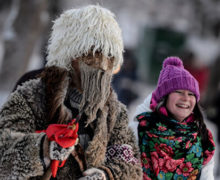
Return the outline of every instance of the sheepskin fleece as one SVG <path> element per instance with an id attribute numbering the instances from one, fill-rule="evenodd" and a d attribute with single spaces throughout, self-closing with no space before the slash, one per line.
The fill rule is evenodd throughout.
<path id="1" fill-rule="evenodd" d="M 35 133 L 36 130 L 46 129 L 48 125 L 48 121 L 46 121 L 46 109 L 45 86 L 39 78 L 34 80 L 31 80 L 18 87 L 16 91 L 10 95 L 9 99 L 3 106 L 0 112 L 0 180 L 36 180 L 41 178 L 44 173 L 42 162 L 40 156 L 42 148 L 41 146 L 44 133 Z M 138 180 L 142 179 L 142 174 L 141 165 L 139 164 L 134 165 L 118 159 L 113 159 L 109 162 L 105 161 L 105 153 L 108 146 L 118 144 L 128 144 L 133 148 L 134 156 L 139 159 L 139 152 L 134 135 L 131 129 L 128 128 L 128 120 L 127 111 L 124 105 L 119 102 L 114 92 L 112 92 L 108 103 L 113 103 L 117 108 L 116 119 L 101 120 L 99 117 L 99 122 L 94 121 L 90 124 L 94 129 L 94 136 L 85 153 L 86 159 L 86 164 L 87 168 L 96 167 L 103 167 L 102 169 L 107 168 L 114 178 L 120 180 Z M 78 179 L 82 172 L 80 172 L 76 161 L 71 155 L 64 166 L 65 167 L 59 169 L 57 176 L 58 180 L 73 180 Z M 111 113 L 111 109 L 105 109 L 103 113 L 107 116 Z"/>
<path id="2" fill-rule="evenodd" d="M 53 66 L 53 65 L 71 70 L 71 60 L 78 57 L 87 56 L 92 48 L 93 55 L 97 52 L 101 51 L 104 56 L 109 58 L 113 57 L 115 58 L 114 65 L 114 70 L 123 63 L 123 55 L 124 47 L 122 37 L 122 33 L 113 13 L 107 9 L 102 7 L 98 5 L 91 5 L 78 9 L 71 9 L 66 11 L 58 18 L 54 22 L 50 39 L 49 40 L 47 62 L 47 66 Z"/>

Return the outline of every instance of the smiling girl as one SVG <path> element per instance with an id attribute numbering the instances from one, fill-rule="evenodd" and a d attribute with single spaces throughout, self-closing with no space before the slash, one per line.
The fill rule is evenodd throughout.
<path id="1" fill-rule="evenodd" d="M 199 104 L 200 94 L 197 80 L 185 69 L 181 60 L 177 57 L 169 57 L 163 61 L 163 67 L 160 73 L 157 86 L 154 92 L 142 104 L 137 107 L 137 120 L 139 121 L 138 130 L 139 145 L 141 153 L 142 166 L 144 174 L 143 179 L 145 180 L 158 179 L 170 180 L 168 179 L 188 179 L 192 180 L 201 179 L 206 179 L 213 180 L 214 178 L 213 174 L 214 162 L 213 158 L 215 146 L 211 132 L 207 128 L 204 122 L 203 116 Z"/>

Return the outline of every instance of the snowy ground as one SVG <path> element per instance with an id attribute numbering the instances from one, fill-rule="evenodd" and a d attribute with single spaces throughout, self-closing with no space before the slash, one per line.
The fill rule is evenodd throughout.
<path id="1" fill-rule="evenodd" d="M 155 87 L 150 85 L 146 85 L 142 83 L 138 83 L 138 82 L 134 84 L 134 87 L 139 95 L 139 98 L 132 103 L 128 108 L 129 109 L 129 113 L 130 125 L 135 128 L 135 123 L 133 120 L 136 106 L 142 103 L 149 93 L 151 93 Z M 216 149 L 215 158 L 215 174 L 217 174 L 217 171 L 220 171 L 220 165 L 218 165 L 220 162 L 218 161 L 219 159 L 218 154 L 219 156 L 219 152 L 220 146 L 219 144 L 216 144 Z M 212 132 L 214 136 L 214 137 L 218 137 L 217 136 L 217 130 L 214 124 L 207 120 L 206 119 L 206 123 L 208 127 Z M 6 101 L 9 94 L 8 92 L 1 92 L 0 90 L 0 107 L 2 106 L 5 101 Z M 215 180 L 220 180 L 220 176 L 216 177 L 215 176 Z M 217 143 L 217 138 L 216 140 L 215 142 Z"/>

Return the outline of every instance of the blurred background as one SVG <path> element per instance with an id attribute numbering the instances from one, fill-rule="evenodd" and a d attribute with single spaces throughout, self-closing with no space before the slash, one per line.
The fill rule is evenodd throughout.
<path id="1" fill-rule="evenodd" d="M 132 122 L 136 106 L 144 101 L 148 94 L 152 92 L 155 88 L 163 60 L 168 56 L 178 56 L 182 58 L 185 67 L 196 77 L 200 84 L 201 96 L 201 103 L 203 107 L 207 125 L 214 134 L 217 146 L 216 157 L 215 175 L 216 179 L 220 179 L 219 147 L 220 137 L 219 133 L 220 119 L 220 11 L 220 0 L 183 0 L 185 1 L 174 0 L 84 0 L 0 0 L 0 106 L 2 106 L 7 99 L 9 94 L 13 91 L 15 85 L 21 76 L 28 71 L 40 69 L 44 66 L 47 53 L 46 49 L 47 43 L 51 29 L 52 21 L 61 14 L 64 10 L 90 4 L 98 4 L 107 8 L 114 12 L 122 30 L 125 47 L 124 60 L 124 64 L 119 73 L 115 75 L 112 84 L 117 93 L 120 100 L 128 106 L 130 119 Z"/>

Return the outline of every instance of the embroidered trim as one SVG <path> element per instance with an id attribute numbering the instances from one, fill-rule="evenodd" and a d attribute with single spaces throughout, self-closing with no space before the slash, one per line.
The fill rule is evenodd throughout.
<path id="1" fill-rule="evenodd" d="M 138 159 L 134 157 L 133 153 L 132 148 L 131 146 L 127 144 L 122 144 L 124 145 L 116 145 L 110 146 L 107 148 L 107 152 L 106 155 L 107 161 L 111 161 L 114 158 L 121 160 L 122 160 L 128 163 L 132 163 L 134 165 L 139 163 Z"/>

